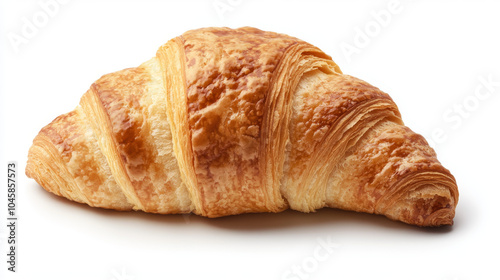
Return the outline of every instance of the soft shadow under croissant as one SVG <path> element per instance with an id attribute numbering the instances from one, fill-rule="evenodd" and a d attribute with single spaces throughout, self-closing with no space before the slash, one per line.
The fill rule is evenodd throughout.
<path id="1" fill-rule="evenodd" d="M 93 84 L 73 111 L 58 117 L 37 135 L 29 152 L 26 174 L 48 191 L 91 206 L 121 210 L 139 210 L 156 213 L 195 213 L 202 216 L 215 217 L 253 212 L 279 212 L 288 208 L 309 213 L 324 206 L 384 215 L 391 219 L 420 226 L 452 225 L 458 198 L 458 190 L 454 177 L 439 162 L 424 138 L 403 125 L 397 106 L 387 94 L 359 79 L 343 74 L 330 57 L 314 46 L 298 39 L 281 34 L 246 27 L 237 29 L 221 28 L 207 28 L 189 31 L 160 47 L 155 57 L 139 66 L 105 75 Z"/>

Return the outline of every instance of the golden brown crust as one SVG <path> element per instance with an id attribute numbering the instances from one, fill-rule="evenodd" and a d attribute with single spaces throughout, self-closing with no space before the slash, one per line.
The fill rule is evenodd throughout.
<path id="1" fill-rule="evenodd" d="M 81 203 L 86 203 L 92 206 L 123 210 L 130 210 L 133 206 L 128 203 L 121 190 L 114 180 L 104 158 L 97 145 L 91 130 L 87 126 L 82 118 L 81 110 L 76 110 L 58 117 L 50 124 L 41 130 L 30 150 L 26 172 L 29 177 L 34 177 L 46 190 Z"/>
<path id="2" fill-rule="evenodd" d="M 394 219 L 408 223 L 426 226 L 433 226 L 445 224 L 451 224 L 458 198 L 458 192 L 454 178 L 439 162 L 434 151 L 428 145 L 423 137 L 413 132 L 407 127 L 390 122 L 384 122 L 368 132 L 359 145 L 346 154 L 338 169 L 331 175 L 328 191 L 327 206 L 363 212 L 382 214 Z M 439 210 L 440 214 L 433 218 L 440 217 L 438 222 L 429 217 Z"/>
<path id="3" fill-rule="evenodd" d="M 248 212 L 278 211 L 282 208 L 281 196 L 275 197 L 268 196 L 267 186 L 262 182 L 263 170 L 260 170 L 260 156 L 261 130 L 266 101 L 274 71 L 286 49 L 291 45 L 297 43 L 297 39 L 282 35 L 249 28 L 235 30 L 225 29 L 207 29 L 184 33 L 182 38 L 186 60 L 186 80 L 188 115 L 188 122 L 192 139 L 193 158 L 196 177 L 201 195 L 201 206 L 206 214 L 213 217 Z"/>
<path id="4" fill-rule="evenodd" d="M 299 88 L 296 90 L 293 103 L 294 113 L 289 125 L 290 134 L 288 156 L 286 163 L 286 172 L 282 184 L 282 191 L 289 202 L 292 209 L 307 212 L 324 207 L 326 203 L 326 191 L 328 178 L 338 163 L 345 155 L 346 151 L 355 145 L 365 130 L 370 128 L 380 121 L 389 120 L 400 123 L 400 116 L 396 106 L 388 95 L 365 82 L 347 75 L 329 74 L 314 70 L 303 76 Z"/>
<path id="5" fill-rule="evenodd" d="M 325 206 L 385 215 L 389 218 L 421 226 L 451 225 L 459 194 L 454 178 L 438 161 L 435 154 L 422 137 L 403 125 L 397 106 L 387 94 L 363 81 L 343 74 L 330 57 L 314 46 L 289 36 L 246 27 L 240 29 L 208 28 L 189 31 L 161 46 L 155 57 L 140 66 L 106 75 L 94 83 L 75 110 L 59 117 L 39 132 L 30 151 L 26 173 L 50 192 L 93 206 L 124 210 L 133 209 L 159 213 L 180 213 L 193 212 L 202 216 L 215 217 L 250 212 L 276 212 L 289 208 L 309 213 Z"/>
<path id="6" fill-rule="evenodd" d="M 164 88 L 161 79 L 155 74 L 159 68 L 153 60 L 135 68 L 127 69 L 103 76 L 91 86 L 91 91 L 86 94 L 94 97 L 93 102 L 87 102 L 85 98 L 81 100 L 84 108 L 94 107 L 102 113 L 98 114 L 103 118 L 96 125 L 100 126 L 101 139 L 108 142 L 102 146 L 113 147 L 106 152 L 108 160 L 117 163 L 111 170 L 115 177 L 121 177 L 119 183 L 130 190 L 127 196 L 137 208 L 147 212 L 162 213 L 181 213 L 190 211 L 189 204 L 184 202 L 185 197 L 177 197 L 187 194 L 177 172 L 177 164 L 173 163 L 175 169 L 165 169 L 170 162 L 175 161 L 172 150 L 168 145 L 170 132 L 163 107 L 157 108 L 159 103 L 164 105 Z M 155 72 L 150 71 L 152 67 L 156 67 Z M 92 109 L 87 109 L 90 115 Z"/>

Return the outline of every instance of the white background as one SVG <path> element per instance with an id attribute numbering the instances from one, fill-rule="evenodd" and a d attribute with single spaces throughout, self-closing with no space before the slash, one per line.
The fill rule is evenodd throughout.
<path id="1" fill-rule="evenodd" d="M 500 35 L 500 6 L 492 1 L 402 1 L 395 10 L 387 8 L 389 1 L 252 1 L 248 0 L 166 1 L 73 1 L 53 7 L 49 16 L 41 4 L 49 0 L 35 1 L 0 1 L 0 114 L 1 118 L 0 161 L 1 200 L 0 205 L 0 279 L 15 279 L 218 279 L 499 279 L 498 256 L 500 249 L 498 219 L 500 136 Z M 454 226 L 436 229 L 423 229 L 388 220 L 384 217 L 326 209 L 310 214 L 288 211 L 278 214 L 255 214 L 213 219 L 190 216 L 168 216 L 100 210 L 77 204 L 47 193 L 32 180 L 23 175 L 30 143 L 40 129 L 58 115 L 72 110 L 88 87 L 103 74 L 138 65 L 153 56 L 160 45 L 189 29 L 211 26 L 241 27 L 246 25 L 292 35 L 312 43 L 331 55 L 345 73 L 361 78 L 389 93 L 397 103 L 407 125 L 433 141 L 440 160 L 457 178 L 460 194 Z M 18 162 L 18 273 L 8 272 L 6 266 L 6 163 L 11 160 Z M 377 24 L 376 15 L 390 13 L 390 18 Z M 328 252 L 319 245 L 329 241 L 336 244 Z M 488 92 L 480 79 L 491 80 L 493 85 Z M 29 23 L 37 24 L 36 30 L 23 34 Z M 356 52 L 349 55 L 346 51 L 348 45 Z"/>

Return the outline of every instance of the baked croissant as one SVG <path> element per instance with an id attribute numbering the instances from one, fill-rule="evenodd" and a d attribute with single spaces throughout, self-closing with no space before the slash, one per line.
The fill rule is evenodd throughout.
<path id="1" fill-rule="evenodd" d="M 312 212 L 323 207 L 330 207 L 384 215 L 391 219 L 419 226 L 452 225 L 459 192 L 454 177 L 439 162 L 424 138 L 404 126 L 397 106 L 387 94 L 359 79 L 343 74 L 331 58 L 315 46 L 289 36 L 246 27 L 237 29 L 221 28 L 207 28 L 189 31 L 160 47 L 155 57 L 139 66 L 105 75 L 95 82 L 83 96 L 76 109 L 60 116 L 40 131 L 29 151 L 26 173 L 48 191 L 71 200 L 92 206 L 120 210 L 141 210 L 147 212 L 167 214 L 192 212 L 200 216 L 215 217 L 253 212 L 279 212 L 289 208 L 304 212 Z"/>

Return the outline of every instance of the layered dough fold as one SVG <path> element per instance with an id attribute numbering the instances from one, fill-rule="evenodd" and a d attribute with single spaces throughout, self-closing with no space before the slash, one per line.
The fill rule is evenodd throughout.
<path id="1" fill-rule="evenodd" d="M 387 94 L 359 79 L 343 74 L 330 57 L 314 46 L 293 37 L 247 27 L 238 29 L 208 28 L 189 31 L 160 47 L 155 57 L 139 66 L 104 75 L 90 87 L 75 110 L 59 117 L 40 131 L 30 149 L 26 173 L 48 191 L 91 206 L 122 210 L 138 210 L 163 214 L 192 212 L 203 216 L 212 217 L 259 212 L 278 212 L 288 208 L 309 213 L 324 206 L 385 215 L 392 219 L 421 226 L 434 226 L 452 224 L 459 193 L 454 178 L 439 162 L 424 138 L 403 125 L 398 108 Z"/>

